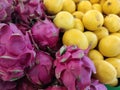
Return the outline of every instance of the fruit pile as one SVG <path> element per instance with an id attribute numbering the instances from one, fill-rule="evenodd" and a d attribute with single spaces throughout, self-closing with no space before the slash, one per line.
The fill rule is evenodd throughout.
<path id="1" fill-rule="evenodd" d="M 120 25 L 120 0 L 0 0 L 0 90 L 107 90 L 105 84 L 113 86 L 118 86 L 118 78 L 120 78 Z"/>
<path id="2" fill-rule="evenodd" d="M 96 74 L 93 75 L 94 77 L 98 79 L 101 83 L 106 84 L 113 86 L 119 85 L 118 84 L 118 78 L 120 78 L 120 16 L 119 18 L 120 12 L 120 1 L 118 0 L 57 0 L 59 1 L 53 0 L 52 4 L 49 0 L 44 0 L 44 3 L 47 9 L 47 11 L 49 14 L 54 16 L 53 21 L 54 24 L 59 28 L 60 28 L 60 31 L 63 32 L 62 41 L 63 44 L 68 46 L 71 45 L 76 45 L 80 48 L 82 49 L 86 49 L 89 47 L 90 47 L 90 51 L 88 53 L 89 58 L 93 61 L 96 69 Z"/>

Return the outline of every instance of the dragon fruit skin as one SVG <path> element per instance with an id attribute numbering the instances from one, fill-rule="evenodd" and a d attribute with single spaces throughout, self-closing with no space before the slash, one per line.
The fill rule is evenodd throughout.
<path id="1" fill-rule="evenodd" d="M 15 83 L 17 82 L 12 82 L 4 81 L 0 80 L 0 90 L 15 90 L 17 84 Z"/>
<path id="2" fill-rule="evenodd" d="M 31 27 L 29 25 L 22 23 L 24 24 L 21 23 L 20 25 L 19 23 L 15 25 L 20 29 L 23 34 L 26 34 L 27 31 L 28 33 Z"/>
<path id="3" fill-rule="evenodd" d="M 34 85 L 25 77 L 17 81 L 17 85 L 16 90 L 38 90 L 38 87 Z"/>
<path id="4" fill-rule="evenodd" d="M 55 86 L 50 86 L 46 89 L 44 90 L 66 90 L 68 89 L 63 86 L 53 85 Z"/>
<path id="5" fill-rule="evenodd" d="M 0 78 L 4 81 L 13 81 L 18 79 L 24 76 L 24 69 L 28 67 L 32 66 L 33 60 L 34 62 L 35 54 L 35 53 L 31 44 L 28 34 L 26 32 L 26 35 L 23 35 L 19 29 L 13 24 L 12 23 L 8 24 L 1 23 L 0 26 Z"/>
<path id="6" fill-rule="evenodd" d="M 13 0 L 0 0 L 0 22 L 7 22 L 11 20 L 11 14 L 13 13 L 14 9 L 13 5 L 12 4 Z"/>
<path id="7" fill-rule="evenodd" d="M 107 90 L 107 89 L 103 83 L 102 85 L 99 81 L 99 80 L 92 79 L 91 84 L 89 87 L 90 90 Z M 86 88 L 85 90 L 87 90 Z"/>
<path id="8" fill-rule="evenodd" d="M 49 84 L 51 82 L 53 75 L 53 70 L 52 72 L 53 68 L 52 66 L 53 64 L 53 58 L 47 53 L 42 51 L 38 51 L 36 54 L 36 61 L 34 62 L 36 62 L 34 67 L 33 67 L 29 70 L 27 72 L 27 76 L 32 83 L 38 85 L 42 86 L 43 85 Z"/>
<path id="9" fill-rule="evenodd" d="M 15 12 L 16 12 L 20 19 L 21 20 L 25 23 L 28 24 L 30 24 L 31 21 L 35 19 L 38 20 L 39 19 L 43 19 L 45 17 L 44 6 L 42 2 L 42 0 L 15 0 L 16 5 L 15 8 Z"/>
<path id="10" fill-rule="evenodd" d="M 33 25 L 32 29 L 31 29 L 33 37 L 35 41 L 38 45 L 40 48 L 40 49 L 44 50 L 48 47 L 51 48 L 55 47 L 58 41 L 59 37 L 59 29 L 55 27 L 55 26 L 51 21 L 46 18 L 45 20 L 41 21 L 39 21 Z"/>
<path id="11" fill-rule="evenodd" d="M 56 78 L 60 80 L 65 86 L 69 90 L 83 90 L 88 86 L 90 85 L 91 81 L 91 77 L 92 73 L 96 73 L 96 72 L 93 62 L 88 58 L 85 50 L 82 50 L 80 49 L 76 46 L 65 46 L 61 47 L 59 51 L 56 54 L 56 59 L 54 63 L 55 67 L 55 72 Z"/>

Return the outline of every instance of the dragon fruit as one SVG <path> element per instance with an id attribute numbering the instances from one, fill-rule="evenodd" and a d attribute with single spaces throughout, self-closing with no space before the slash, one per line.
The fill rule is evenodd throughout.
<path id="1" fill-rule="evenodd" d="M 33 67 L 29 70 L 27 72 L 27 76 L 32 83 L 36 85 L 42 85 L 40 86 L 45 85 L 46 85 L 51 82 L 53 75 L 53 66 L 52 68 L 53 63 L 53 59 L 48 53 L 41 51 L 37 51 L 35 61 L 36 62 L 34 67 Z"/>
<path id="2" fill-rule="evenodd" d="M 16 82 L 11 82 L 0 80 L 0 90 L 15 90 L 16 86 Z"/>
<path id="3" fill-rule="evenodd" d="M 53 85 L 55 86 L 50 86 L 46 89 L 44 90 L 66 90 L 68 89 L 63 86 Z"/>
<path id="4" fill-rule="evenodd" d="M 64 46 L 62 47 L 61 47 L 59 51 L 56 54 L 56 59 L 54 63 L 55 67 L 55 74 L 57 79 L 60 80 L 61 84 L 62 82 L 68 90 L 83 90 L 88 86 L 90 85 L 91 81 L 91 79 L 92 73 L 96 73 L 96 71 L 93 63 L 87 56 L 88 49 L 86 50 L 79 49 L 77 46 Z"/>
<path id="5" fill-rule="evenodd" d="M 55 26 L 51 21 L 46 18 L 46 19 L 42 21 L 38 21 L 38 22 L 34 24 L 31 30 L 32 31 L 32 35 L 35 41 L 38 45 L 40 48 L 40 49 L 45 50 L 46 50 L 47 47 L 51 48 L 55 47 L 58 41 L 59 35 L 59 29 L 55 27 Z"/>
<path id="6" fill-rule="evenodd" d="M 22 34 L 20 30 L 16 27 L 16 25 L 12 23 L 8 24 L 1 23 L 0 26 L 0 78 L 4 81 L 13 81 L 18 79 L 24 76 L 24 71 L 27 67 L 31 67 L 33 63 L 35 55 L 34 48 L 33 48 L 28 35 L 26 32 L 26 35 Z"/>
<path id="7" fill-rule="evenodd" d="M 17 81 L 18 82 L 17 85 L 16 90 L 38 90 L 38 87 L 34 85 L 30 82 L 29 81 L 26 77 L 23 78 Z"/>
<path id="8" fill-rule="evenodd" d="M 17 23 L 16 26 L 20 29 L 23 34 L 26 34 L 27 31 L 28 33 L 31 27 L 29 25 L 22 23 L 24 24 L 20 23 L 22 24 Z"/>
<path id="9" fill-rule="evenodd" d="M 42 0 L 15 0 L 16 5 L 15 8 L 15 14 L 16 12 L 18 17 L 19 15 L 19 20 L 21 20 L 25 23 L 28 24 L 32 23 L 33 20 L 42 19 L 45 17 L 44 6 L 42 2 Z"/>
<path id="10" fill-rule="evenodd" d="M 91 90 L 107 90 L 107 89 L 104 84 L 102 84 L 98 81 L 100 80 L 92 79 L 91 82 L 91 84 L 89 88 Z"/>
<path id="11" fill-rule="evenodd" d="M 14 9 L 12 2 L 13 4 L 13 0 L 0 0 L 0 22 L 7 22 L 11 20 L 11 14 L 13 13 Z"/>

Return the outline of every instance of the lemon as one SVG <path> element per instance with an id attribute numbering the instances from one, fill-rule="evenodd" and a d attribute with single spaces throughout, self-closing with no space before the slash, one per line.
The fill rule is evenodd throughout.
<path id="1" fill-rule="evenodd" d="M 120 59 L 120 54 L 116 56 L 113 58 L 117 58 Z"/>
<path id="2" fill-rule="evenodd" d="M 101 12 L 102 12 L 102 8 L 100 4 L 97 3 L 92 5 L 93 10 L 97 10 Z"/>
<path id="3" fill-rule="evenodd" d="M 98 0 L 91 0 L 89 1 L 93 4 L 94 3 L 98 3 L 100 1 Z"/>
<path id="4" fill-rule="evenodd" d="M 101 0 L 90 0 L 90 1 L 92 4 L 97 3 Z"/>
<path id="5" fill-rule="evenodd" d="M 88 56 L 92 61 L 97 60 L 104 60 L 104 58 L 102 54 L 97 50 L 95 49 L 93 49 L 88 52 Z"/>
<path id="6" fill-rule="evenodd" d="M 53 14 L 55 14 L 61 11 L 63 6 L 63 0 L 43 0 L 43 2 L 48 12 L 48 13 Z"/>
<path id="7" fill-rule="evenodd" d="M 83 49 L 87 49 L 89 44 L 88 43 L 87 37 L 84 35 L 84 33 L 79 30 L 75 29 L 71 29 L 67 31 L 66 31 L 63 36 L 62 39 L 63 44 L 68 46 L 71 45 L 76 45 L 80 48 Z"/>
<path id="8" fill-rule="evenodd" d="M 120 59 L 116 58 L 109 58 L 105 59 L 106 61 L 112 64 L 115 68 L 117 72 L 117 78 L 120 78 Z"/>
<path id="9" fill-rule="evenodd" d="M 78 29 L 83 32 L 84 31 L 84 27 L 82 21 L 80 19 L 76 18 L 75 19 L 74 23 L 75 22 L 74 28 L 77 29 Z"/>
<path id="10" fill-rule="evenodd" d="M 104 1 L 108 1 L 106 0 L 100 0 L 99 2 L 101 6 L 106 2 Z"/>
<path id="11" fill-rule="evenodd" d="M 82 0 L 84 1 L 79 2 L 77 6 L 77 11 L 80 11 L 84 13 L 92 9 L 92 3 L 91 5 L 90 1 L 86 0 Z"/>
<path id="12" fill-rule="evenodd" d="M 77 3 L 81 0 L 72 0 L 76 3 Z"/>
<path id="13" fill-rule="evenodd" d="M 120 54 L 120 38 L 114 35 L 110 35 L 108 36 L 107 36 L 103 38 L 99 41 L 98 47 L 100 52 L 105 56 L 108 57 L 112 57 L 116 56 Z"/>
<path id="14" fill-rule="evenodd" d="M 103 4 L 102 6 L 103 10 L 104 13 L 107 14 L 118 14 L 120 11 L 120 0 L 106 0 Z"/>
<path id="15" fill-rule="evenodd" d="M 72 14 L 66 11 L 62 11 L 58 13 L 55 17 L 53 21 L 56 26 L 63 29 L 70 29 L 74 27 L 74 18 Z"/>
<path id="16" fill-rule="evenodd" d="M 72 15 L 76 18 L 78 18 L 82 20 L 82 18 L 84 14 L 83 12 L 79 11 L 75 11 L 75 13 L 74 11 Z"/>
<path id="17" fill-rule="evenodd" d="M 98 29 L 94 31 L 94 32 L 98 38 L 98 40 L 102 39 L 104 37 L 109 35 L 109 32 L 107 28 L 105 27 L 99 27 Z"/>
<path id="18" fill-rule="evenodd" d="M 98 38 L 97 37 L 95 33 L 94 35 L 94 33 L 90 31 L 87 31 L 83 33 L 86 35 L 86 36 L 88 40 L 89 44 L 90 47 L 91 45 L 90 49 L 92 49 L 96 47 L 98 42 Z"/>
<path id="19" fill-rule="evenodd" d="M 76 10 L 76 6 L 74 1 L 72 0 L 64 0 L 63 5 L 62 11 L 63 9 L 63 11 L 67 11 L 71 13 L 75 11 Z"/>
<path id="20" fill-rule="evenodd" d="M 110 86 L 114 86 L 113 87 L 118 85 L 118 79 L 116 78 L 110 83 L 109 84 Z"/>
<path id="21" fill-rule="evenodd" d="M 100 82 L 104 84 L 108 84 L 112 82 L 113 82 L 114 78 L 115 80 L 117 76 L 117 72 L 114 66 L 108 62 L 103 60 L 97 60 L 99 61 L 95 60 L 94 63 L 96 70 L 96 74 L 94 75 Z"/>
<path id="22" fill-rule="evenodd" d="M 120 33 L 112 33 L 112 35 L 118 36 L 120 39 Z"/>
<path id="23" fill-rule="evenodd" d="M 82 20 L 85 27 L 87 29 L 91 31 L 94 31 L 103 25 L 104 21 L 104 17 L 103 17 L 102 13 L 98 12 L 100 11 L 95 10 L 91 10 L 87 12 L 84 14 L 84 15 Z"/>
<path id="24" fill-rule="evenodd" d="M 106 16 L 104 20 L 104 26 L 108 28 L 109 32 L 116 32 L 120 30 L 120 17 L 114 14 L 110 14 Z"/>

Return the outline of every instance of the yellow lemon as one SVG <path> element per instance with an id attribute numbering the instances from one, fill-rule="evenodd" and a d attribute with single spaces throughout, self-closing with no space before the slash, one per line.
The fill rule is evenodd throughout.
<path id="1" fill-rule="evenodd" d="M 75 11 L 75 13 L 74 11 L 72 15 L 76 18 L 78 18 L 82 20 L 82 18 L 84 14 L 83 12 L 79 11 Z"/>
<path id="2" fill-rule="evenodd" d="M 79 30 L 75 29 L 71 29 L 67 31 L 66 31 L 63 36 L 62 39 L 63 44 L 68 46 L 71 45 L 76 45 L 80 48 L 83 49 L 87 49 L 89 44 L 88 43 L 87 37 L 84 35 L 84 33 Z"/>
<path id="3" fill-rule="evenodd" d="M 117 58 L 120 59 L 120 54 L 116 56 L 113 58 Z"/>
<path id="4" fill-rule="evenodd" d="M 88 40 L 89 44 L 90 47 L 91 45 L 90 49 L 92 49 L 96 47 L 98 42 L 98 38 L 97 37 L 95 33 L 94 35 L 94 33 L 90 31 L 87 31 L 83 33 L 86 35 L 86 36 Z"/>
<path id="5" fill-rule="evenodd" d="M 120 30 L 120 17 L 114 14 L 109 14 L 109 15 L 105 17 L 104 22 L 104 26 L 108 28 L 109 32 L 116 32 Z"/>
<path id="6" fill-rule="evenodd" d="M 80 2 L 80 0 L 72 0 L 76 3 Z"/>
<path id="7" fill-rule="evenodd" d="M 84 1 L 79 2 L 77 6 L 77 11 L 80 11 L 84 13 L 92 9 L 92 3 L 91 5 L 90 1 L 86 0 L 82 0 Z"/>
<path id="8" fill-rule="evenodd" d="M 120 33 L 112 33 L 112 35 L 118 36 L 120 39 Z"/>
<path id="9" fill-rule="evenodd" d="M 64 0 L 63 5 L 62 11 L 63 9 L 63 11 L 67 11 L 71 13 L 75 11 L 76 10 L 76 6 L 74 1 L 72 0 Z"/>
<path id="10" fill-rule="evenodd" d="M 100 4 L 97 3 L 92 5 L 93 10 L 97 10 L 101 12 L 102 12 L 102 8 Z"/>
<path id="11" fill-rule="evenodd" d="M 99 40 L 103 38 L 104 37 L 109 35 L 109 32 L 107 28 L 105 27 L 99 27 L 98 29 L 93 32 L 97 35 L 98 39 Z"/>
<path id="12" fill-rule="evenodd" d="M 114 86 L 113 87 L 118 85 L 118 79 L 116 78 L 110 83 L 109 84 L 110 86 Z"/>
<path id="13" fill-rule="evenodd" d="M 78 29 L 83 32 L 84 31 L 84 27 L 82 21 L 80 19 L 76 18 L 75 19 L 74 23 L 75 22 L 74 28 L 77 29 Z"/>
<path id="14" fill-rule="evenodd" d="M 103 4 L 102 6 L 103 10 L 104 13 L 107 14 L 118 14 L 120 11 L 120 0 L 106 0 Z"/>
<path id="15" fill-rule="evenodd" d="M 43 0 L 43 2 L 48 12 L 48 13 L 53 14 L 55 14 L 61 11 L 63 6 L 63 0 Z"/>
<path id="16" fill-rule="evenodd" d="M 102 13 L 98 12 L 100 11 L 95 10 L 91 10 L 87 12 L 84 14 L 84 15 L 82 20 L 84 25 L 86 29 L 93 31 L 94 31 L 103 25 L 104 21 L 104 17 L 103 17 Z"/>
<path id="17" fill-rule="evenodd" d="M 104 1 L 108 1 L 106 0 L 100 0 L 99 2 L 101 6 L 106 2 Z"/>
<path id="18" fill-rule="evenodd" d="M 117 72 L 117 78 L 120 78 L 120 59 L 116 58 L 109 58 L 105 59 L 106 61 L 112 64 L 115 68 Z"/>
<path id="19" fill-rule="evenodd" d="M 90 0 L 91 3 L 98 3 L 100 1 L 98 0 Z"/>
<path id="20" fill-rule="evenodd" d="M 112 82 L 113 82 L 114 78 L 115 80 L 117 76 L 117 72 L 114 66 L 108 62 L 103 60 L 98 60 L 100 61 L 95 60 L 94 63 L 96 70 L 96 74 L 94 75 L 100 82 L 104 84 L 108 84 Z"/>
<path id="21" fill-rule="evenodd" d="M 58 13 L 55 17 L 53 21 L 56 26 L 63 29 L 70 29 L 74 27 L 74 18 L 72 14 L 66 11 L 62 11 Z"/>
<path id="22" fill-rule="evenodd" d="M 110 35 L 108 36 L 107 36 L 103 38 L 99 41 L 98 47 L 100 52 L 105 56 L 108 57 L 112 57 L 116 56 L 120 54 L 120 38 L 114 35 Z"/>
<path id="23" fill-rule="evenodd" d="M 97 60 L 104 60 L 104 58 L 102 54 L 97 50 L 95 49 L 93 49 L 88 52 L 88 56 L 92 61 Z"/>

